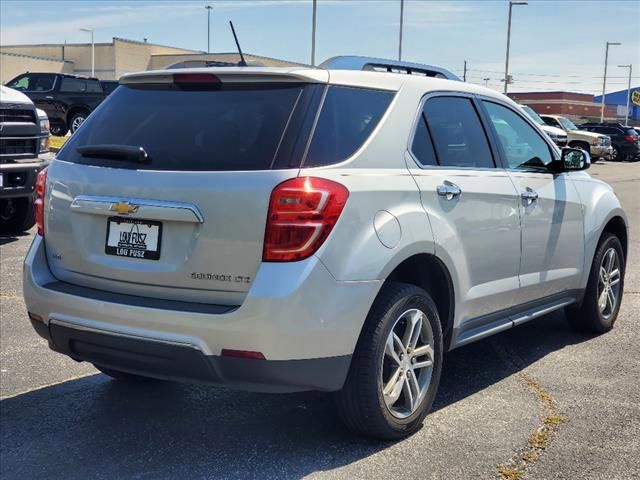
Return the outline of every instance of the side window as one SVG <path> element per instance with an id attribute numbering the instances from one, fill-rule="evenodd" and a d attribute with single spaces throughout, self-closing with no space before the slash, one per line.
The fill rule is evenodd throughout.
<path id="1" fill-rule="evenodd" d="M 60 89 L 61 92 L 70 93 L 74 93 L 85 92 L 87 88 L 87 83 L 85 80 L 76 78 L 68 77 L 63 77 Z"/>
<path id="2" fill-rule="evenodd" d="M 30 90 L 40 92 L 49 91 L 53 89 L 55 81 L 55 75 L 35 75 L 30 84 Z"/>
<path id="3" fill-rule="evenodd" d="M 374 130 L 389 106 L 394 96 L 394 92 L 379 90 L 338 86 L 329 86 L 304 165 L 306 167 L 322 166 L 340 162 L 354 154 L 356 150 L 360 148 Z"/>
<path id="4" fill-rule="evenodd" d="M 483 101 L 495 129 L 506 158 L 508 167 L 514 169 L 542 169 L 546 171 L 546 165 L 552 161 L 552 156 L 549 146 L 533 127 L 511 109 L 492 102 Z"/>
<path id="5" fill-rule="evenodd" d="M 428 130 L 424 113 L 421 112 L 416 128 L 411 150 L 414 155 L 421 165 L 426 166 L 438 166 L 430 134 Z"/>
<path id="6" fill-rule="evenodd" d="M 85 83 L 87 83 L 87 87 L 86 91 L 90 93 L 102 93 L 102 88 L 99 82 L 97 81 L 92 81 L 90 80 Z"/>
<path id="7" fill-rule="evenodd" d="M 549 117 L 543 117 L 544 120 L 547 125 L 552 126 L 558 128 L 562 128 L 558 121 L 556 119 Z"/>
<path id="8" fill-rule="evenodd" d="M 30 78 L 28 75 L 24 75 L 14 80 L 7 85 L 10 88 L 21 91 L 27 91 L 29 88 L 29 84 Z"/>
<path id="9" fill-rule="evenodd" d="M 470 99 L 459 97 L 434 97 L 425 103 L 423 115 L 426 120 L 428 129 L 435 147 L 438 165 L 448 167 L 494 168 L 495 166 L 484 129 L 473 104 Z"/>

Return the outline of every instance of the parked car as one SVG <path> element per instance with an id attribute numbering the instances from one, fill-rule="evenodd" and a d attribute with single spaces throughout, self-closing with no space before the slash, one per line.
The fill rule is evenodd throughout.
<path id="1" fill-rule="evenodd" d="M 546 124 L 554 127 L 563 129 L 567 134 L 568 145 L 572 147 L 581 148 L 586 151 L 590 152 L 591 156 L 595 158 L 601 158 L 608 159 L 611 157 L 613 150 L 611 146 L 611 139 L 607 136 L 579 129 L 571 120 L 566 117 L 559 115 L 552 115 L 542 114 L 540 116 Z"/>
<path id="2" fill-rule="evenodd" d="M 584 331 L 605 332 L 613 328 L 622 297 L 627 249 L 627 219 L 610 186 L 588 176 L 589 154 L 581 149 L 559 149 L 515 102 L 493 90 L 476 85 L 420 75 L 376 71 L 246 67 L 150 71 L 123 76 L 119 87 L 68 141 L 41 178 L 39 228 L 24 264 L 24 299 L 33 327 L 55 350 L 79 361 L 88 361 L 111 377 L 132 380 L 142 377 L 226 384 L 235 388 L 275 392 L 310 390 L 333 391 L 341 418 L 354 431 L 382 438 L 397 438 L 416 432 L 435 399 L 445 352 L 563 308 L 571 324 Z"/>
<path id="3" fill-rule="evenodd" d="M 15 234 L 29 229 L 35 224 L 34 203 L 36 199 L 36 179 L 39 172 L 49 164 L 43 156 L 49 149 L 49 123 L 45 112 L 36 108 L 29 98 L 19 92 L 0 85 L 0 234 Z"/>
<path id="4" fill-rule="evenodd" d="M 521 104 L 520 106 L 525 112 L 551 139 L 556 145 L 562 148 L 567 145 L 567 134 L 563 129 L 551 126 L 546 124 L 542 118 L 530 107 L 526 105 Z"/>
<path id="5" fill-rule="evenodd" d="M 58 136 L 64 136 L 68 131 L 75 132 L 88 116 L 106 97 L 110 93 L 109 86 L 103 88 L 103 83 L 96 78 L 85 77 L 76 75 L 57 73 L 26 73 L 16 77 L 7 83 L 8 87 L 18 90 L 28 96 L 36 105 L 47 113 L 50 121 L 52 134 Z"/>
<path id="6" fill-rule="evenodd" d="M 604 134 L 610 137 L 613 150 L 612 155 L 612 159 L 617 160 L 634 160 L 640 157 L 640 142 L 638 134 L 634 128 L 623 125 L 619 123 L 585 123 L 579 126 L 581 129 L 600 134 Z"/>

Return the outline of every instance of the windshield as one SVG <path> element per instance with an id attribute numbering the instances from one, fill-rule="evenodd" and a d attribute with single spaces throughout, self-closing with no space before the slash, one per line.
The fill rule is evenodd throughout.
<path id="1" fill-rule="evenodd" d="M 533 121 L 539 125 L 545 125 L 545 123 L 541 117 L 530 107 L 526 105 L 521 105 L 522 108 Z"/>
<path id="2" fill-rule="evenodd" d="M 565 130 L 571 131 L 578 130 L 578 128 L 575 124 L 565 117 L 558 117 L 558 120 Z"/>

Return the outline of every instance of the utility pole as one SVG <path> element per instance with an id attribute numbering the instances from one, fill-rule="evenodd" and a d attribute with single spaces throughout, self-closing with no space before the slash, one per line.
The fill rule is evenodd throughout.
<path id="1" fill-rule="evenodd" d="M 606 84 L 607 71 L 608 55 L 609 46 L 616 45 L 622 45 L 618 42 L 610 42 L 606 41 L 605 58 L 604 71 L 603 82 L 603 86 L 601 102 L 601 110 L 600 123 L 604 123 L 605 96 Z"/>
<path id="2" fill-rule="evenodd" d="M 205 8 L 207 11 L 207 53 L 210 53 L 210 44 L 211 36 L 210 31 L 211 11 L 213 10 L 213 6 L 209 5 L 206 5 Z"/>
<path id="3" fill-rule="evenodd" d="M 313 0 L 312 7 L 312 28 L 311 51 L 311 65 L 315 67 L 315 59 L 316 37 L 316 30 L 317 8 L 317 0 Z"/>
<path id="4" fill-rule="evenodd" d="M 400 0 L 400 22 L 399 35 L 398 56 L 398 60 L 401 61 L 402 59 L 402 46 L 403 32 L 404 0 Z"/>
<path id="5" fill-rule="evenodd" d="M 95 78 L 95 52 L 94 33 L 94 29 L 92 28 L 80 28 L 81 31 L 89 32 L 91 35 L 91 76 Z"/>
<path id="6" fill-rule="evenodd" d="M 464 60 L 463 75 L 463 81 L 466 82 L 467 78 L 467 60 Z"/>
<path id="7" fill-rule="evenodd" d="M 632 64 L 627 64 L 629 65 L 618 65 L 619 68 L 628 68 L 629 71 L 628 80 L 627 98 L 626 109 L 625 126 L 629 126 L 630 108 L 631 87 L 632 69 Z"/>
<path id="8" fill-rule="evenodd" d="M 488 81 L 491 79 L 488 77 L 484 78 L 483 79 L 485 87 L 488 87 Z"/>
<path id="9" fill-rule="evenodd" d="M 517 1 L 509 0 L 508 23 L 507 37 L 506 52 L 505 68 L 504 85 L 504 94 L 507 95 L 508 85 L 510 83 L 509 70 L 509 64 L 510 42 L 511 30 L 512 8 L 515 5 L 528 5 L 528 2 L 524 1 Z"/>

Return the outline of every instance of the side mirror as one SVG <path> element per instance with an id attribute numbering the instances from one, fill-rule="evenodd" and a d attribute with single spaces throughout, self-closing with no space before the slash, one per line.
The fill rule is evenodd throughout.
<path id="1" fill-rule="evenodd" d="M 561 157 L 559 161 L 555 162 L 557 165 L 557 170 L 561 172 L 584 170 L 590 167 L 591 162 L 589 153 L 584 150 L 570 147 L 563 147 L 561 153 Z"/>

